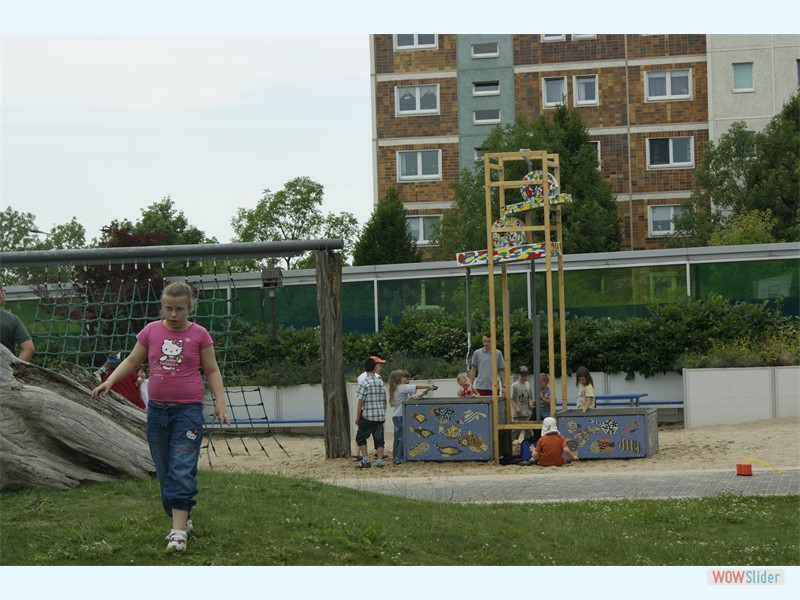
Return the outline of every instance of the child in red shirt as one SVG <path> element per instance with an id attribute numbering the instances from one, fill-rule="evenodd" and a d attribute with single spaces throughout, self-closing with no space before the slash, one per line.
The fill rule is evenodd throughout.
<path id="1" fill-rule="evenodd" d="M 531 459 L 532 464 L 537 462 L 541 466 L 562 466 L 566 461 L 563 455 L 565 454 L 572 460 L 576 461 L 578 458 L 568 447 L 565 440 L 558 431 L 556 418 L 548 417 L 544 419 L 542 427 L 542 436 L 539 440 L 533 453 Z"/>

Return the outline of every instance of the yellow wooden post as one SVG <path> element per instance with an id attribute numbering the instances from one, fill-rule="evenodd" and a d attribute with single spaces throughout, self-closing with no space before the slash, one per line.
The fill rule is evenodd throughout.
<path id="1" fill-rule="evenodd" d="M 558 249 L 560 345 L 562 381 L 562 401 L 566 407 L 566 348 L 563 264 L 563 241 L 562 214 L 560 208 L 555 208 L 555 219 L 551 214 L 550 183 L 549 178 L 551 171 L 558 182 L 559 156 L 543 151 L 525 151 L 484 154 L 486 230 L 489 297 L 492 377 L 492 387 L 494 460 L 499 460 L 499 431 L 536 425 L 519 423 L 500 424 L 498 408 L 498 368 L 496 355 L 497 343 L 496 302 L 492 234 L 496 232 L 503 235 L 524 231 L 526 242 L 536 243 L 535 232 L 543 231 L 544 237 L 549 366 L 551 401 L 551 413 L 555 408 L 555 391 L 554 294 L 552 274 L 554 244 Z M 505 212 L 505 193 L 507 189 L 516 191 L 526 185 L 539 185 L 528 181 L 506 180 L 506 163 L 527 159 L 541 164 L 542 207 L 544 211 L 544 225 L 534 226 L 529 214 L 520 225 L 509 225 L 503 233 L 494 227 L 492 189 L 497 188 L 501 217 Z M 510 352 L 510 315 L 507 265 L 501 261 L 501 293 L 504 342 L 503 354 L 506 366 L 502 384 L 506 391 L 506 414 L 510 416 L 510 370 L 513 361 Z M 519 207 L 512 206 L 512 215 L 520 211 Z M 560 196 L 555 201 L 560 203 L 566 200 Z M 492 182 L 492 176 L 496 171 L 497 181 Z M 532 208 L 522 208 L 528 211 Z"/>
<path id="2" fill-rule="evenodd" d="M 492 257 L 492 233 L 493 221 L 492 217 L 491 180 L 491 175 L 489 155 L 484 156 L 485 166 L 485 200 L 487 248 L 489 255 L 487 266 L 488 272 L 490 327 L 491 347 L 496 348 L 495 301 L 494 278 L 494 267 Z M 497 367 L 495 356 L 493 352 L 491 357 L 492 367 L 492 405 L 493 457 L 495 461 L 499 461 L 498 398 L 496 387 Z M 502 169 L 502 159 L 498 159 L 498 166 Z M 499 173 L 502 180 L 503 174 L 501 169 Z"/>

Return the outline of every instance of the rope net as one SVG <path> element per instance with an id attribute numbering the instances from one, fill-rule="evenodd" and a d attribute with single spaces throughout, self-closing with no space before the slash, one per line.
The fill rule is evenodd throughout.
<path id="1" fill-rule="evenodd" d="M 161 292 L 170 281 L 184 281 L 194 289 L 196 302 L 192 320 L 208 330 L 214 342 L 215 352 L 225 387 L 226 403 L 231 424 L 227 427 L 211 421 L 214 405 L 209 391 L 204 403 L 206 446 L 210 465 L 212 452 L 216 455 L 212 437 L 221 434 L 229 453 L 234 454 L 228 438 L 238 438 L 246 454 L 251 454 L 244 438 L 254 438 L 263 453 L 269 456 L 259 436 L 271 435 L 281 449 L 286 452 L 273 433 L 266 405 L 260 387 L 242 385 L 238 383 L 253 380 L 254 368 L 248 357 L 242 333 L 241 305 L 228 260 L 220 272 L 215 261 L 209 266 L 213 276 L 196 277 L 203 269 L 203 263 L 162 263 L 156 268 L 149 264 L 115 264 L 75 267 L 73 281 L 60 281 L 63 270 L 56 270 L 59 280 L 35 286 L 34 293 L 39 297 L 32 333 L 37 348 L 36 359 L 42 366 L 55 370 L 64 362 L 73 363 L 93 373 L 104 364 L 111 353 L 119 353 L 122 359 L 134 348 L 137 334 L 149 323 L 161 317 Z M 184 274 L 165 277 L 161 273 L 175 273 L 182 270 Z"/>

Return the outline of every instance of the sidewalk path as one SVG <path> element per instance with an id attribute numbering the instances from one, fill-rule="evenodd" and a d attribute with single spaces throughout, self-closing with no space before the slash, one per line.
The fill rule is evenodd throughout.
<path id="1" fill-rule="evenodd" d="M 365 478 L 339 480 L 330 483 L 356 489 L 408 498 L 449 502 L 478 503 L 531 503 L 615 499 L 654 499 L 700 497 L 726 493 L 742 495 L 787 495 L 800 494 L 800 468 L 787 469 L 782 473 L 754 468 L 752 476 L 737 476 L 734 470 L 710 471 L 608 474 L 597 475 L 569 473 L 566 469 L 547 473 L 526 474 L 524 470 L 538 467 L 510 467 L 515 473 L 486 477 L 471 476 L 435 478 Z"/>

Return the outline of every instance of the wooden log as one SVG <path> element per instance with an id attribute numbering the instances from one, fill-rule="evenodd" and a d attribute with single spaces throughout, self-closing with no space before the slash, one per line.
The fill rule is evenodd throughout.
<path id="1" fill-rule="evenodd" d="M 62 374 L 19 360 L 0 345 L 0 491 L 28 488 L 65 489 L 89 482 L 113 481 L 122 478 L 150 478 L 155 471 L 145 437 L 146 414 L 118 395 L 92 399 L 90 388 Z"/>
<path id="2" fill-rule="evenodd" d="M 322 362 L 322 385 L 324 398 L 325 442 L 326 458 L 336 458 L 349 457 L 351 453 L 350 430 L 350 416 L 343 367 L 343 353 L 341 299 L 342 265 L 340 254 L 328 251 L 317 251 L 316 281 L 317 285 L 317 299 L 320 323 L 320 338 Z"/>

